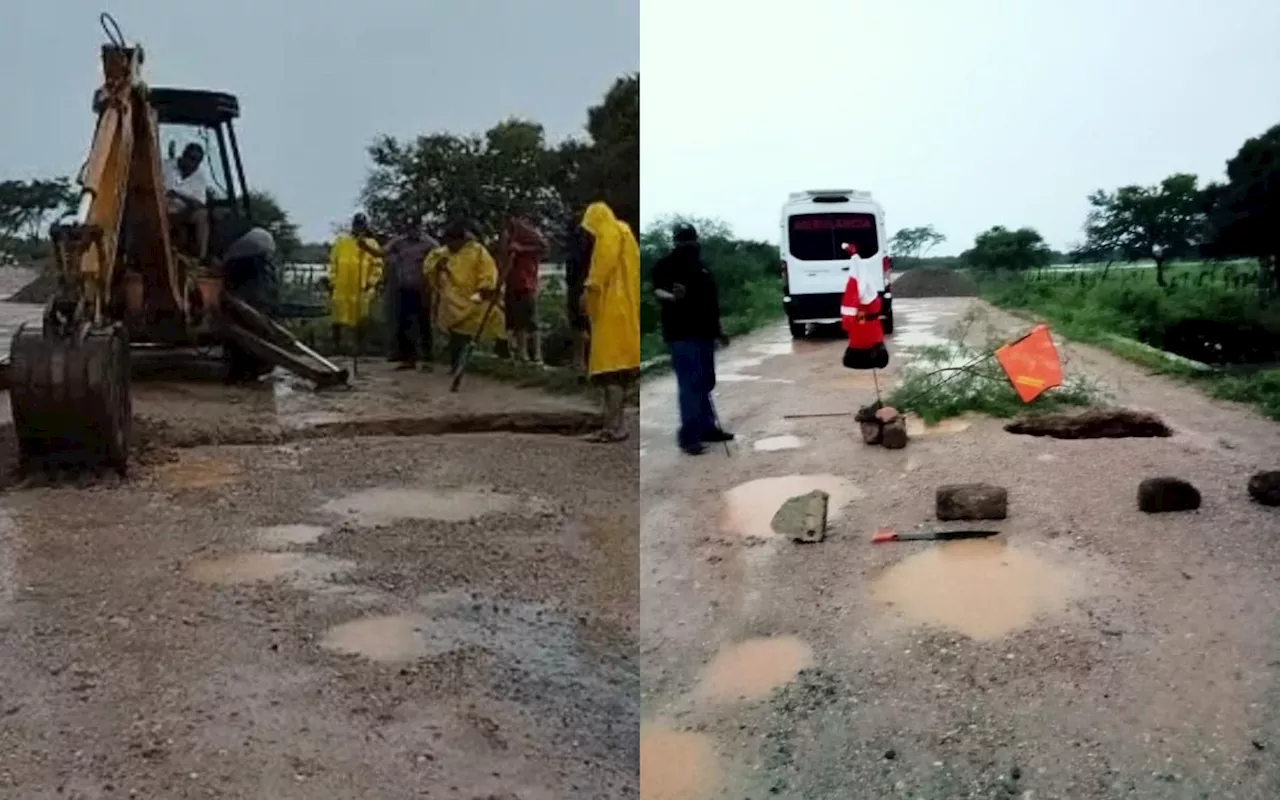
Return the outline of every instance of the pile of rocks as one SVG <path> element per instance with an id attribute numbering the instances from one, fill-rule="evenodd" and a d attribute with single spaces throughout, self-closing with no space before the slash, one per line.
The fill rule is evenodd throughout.
<path id="1" fill-rule="evenodd" d="M 908 437 L 905 417 L 895 409 L 877 402 L 861 408 L 854 417 L 859 424 L 864 443 L 871 445 L 879 445 L 889 449 L 904 449 L 907 443 Z"/>

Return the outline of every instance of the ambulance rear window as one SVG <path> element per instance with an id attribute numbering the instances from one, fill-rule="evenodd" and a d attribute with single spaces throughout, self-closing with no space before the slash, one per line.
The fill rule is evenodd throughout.
<path id="1" fill-rule="evenodd" d="M 826 261 L 846 259 L 850 256 L 842 245 L 849 243 L 854 245 L 859 255 L 869 258 L 879 253 L 879 246 L 875 215 L 866 213 L 830 213 L 826 214 L 804 214 L 791 216 L 788 221 L 788 238 L 791 257 L 803 261 Z"/>

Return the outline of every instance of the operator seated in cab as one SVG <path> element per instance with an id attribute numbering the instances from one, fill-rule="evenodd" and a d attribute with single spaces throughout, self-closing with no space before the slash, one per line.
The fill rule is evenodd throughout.
<path id="1" fill-rule="evenodd" d="M 165 160 L 163 172 L 171 233 L 179 240 L 178 246 L 197 258 L 202 264 L 207 262 L 210 233 L 210 220 L 208 204 L 208 185 L 200 168 L 206 153 L 201 145 L 193 142 L 186 145 L 179 157 L 175 159 L 171 157 Z"/>

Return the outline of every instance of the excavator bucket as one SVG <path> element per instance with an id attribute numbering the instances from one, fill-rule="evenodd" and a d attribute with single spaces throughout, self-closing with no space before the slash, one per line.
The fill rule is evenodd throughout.
<path id="1" fill-rule="evenodd" d="M 112 468 L 124 474 L 127 467 L 131 423 L 130 362 L 127 337 L 122 326 L 115 325 L 74 336 L 45 336 L 40 329 L 23 325 L 11 342 L 9 372 L 10 398 L 22 469 L 38 466 L 75 468 Z"/>

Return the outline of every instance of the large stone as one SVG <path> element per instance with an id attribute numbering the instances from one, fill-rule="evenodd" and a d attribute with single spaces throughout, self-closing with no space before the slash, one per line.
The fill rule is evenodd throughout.
<path id="1" fill-rule="evenodd" d="M 877 445 L 882 442 L 883 426 L 879 423 L 875 421 L 865 421 L 859 423 L 861 435 L 865 444 L 870 445 Z"/>
<path id="2" fill-rule="evenodd" d="M 1257 503 L 1268 506 L 1280 506 L 1280 470 L 1272 470 L 1259 472 L 1253 475 L 1248 482 L 1248 492 L 1252 499 Z"/>
<path id="3" fill-rule="evenodd" d="M 1145 479 L 1140 483 L 1138 491 L 1138 508 L 1145 513 L 1158 513 L 1188 511 L 1198 509 L 1201 504 L 1201 494 L 1190 482 L 1176 477 L 1162 476 Z"/>
<path id="4" fill-rule="evenodd" d="M 1003 519 L 1007 517 L 1008 492 L 1004 487 L 981 483 L 947 485 L 940 487 L 936 494 L 936 516 L 940 521 Z"/>
<path id="5" fill-rule="evenodd" d="M 1065 439 L 1125 438 L 1132 437 L 1169 437 L 1173 432 L 1153 413 L 1121 408 L 1096 408 L 1078 412 L 1059 412 L 1040 414 L 1020 418 L 1005 425 L 1004 429 L 1009 433 Z"/>
<path id="6" fill-rule="evenodd" d="M 778 510 L 771 521 L 771 526 L 775 532 L 789 536 L 795 541 L 807 543 L 820 542 L 825 538 L 829 494 L 820 490 L 815 490 L 805 495 L 790 498 Z"/>
<path id="7" fill-rule="evenodd" d="M 905 418 L 899 417 L 891 423 L 884 425 L 881 432 L 881 445 L 888 449 L 902 449 L 906 447 L 908 440 L 908 435 Z"/>
<path id="8" fill-rule="evenodd" d="M 881 408 L 875 412 L 875 417 L 878 422 L 886 425 L 891 424 L 900 418 L 899 412 L 893 407 L 886 406 Z"/>

